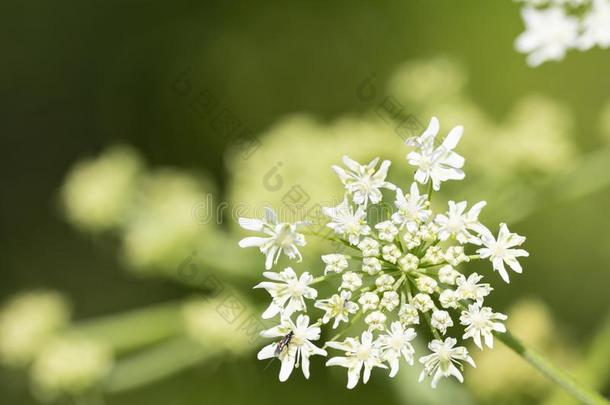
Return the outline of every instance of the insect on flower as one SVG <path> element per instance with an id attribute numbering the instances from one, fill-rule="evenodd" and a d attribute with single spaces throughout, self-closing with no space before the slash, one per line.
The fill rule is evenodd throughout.
<path id="1" fill-rule="evenodd" d="M 433 117 L 429 128 L 411 144 L 416 150 L 408 154 L 407 161 L 418 168 L 414 176 L 403 183 L 411 185 L 407 194 L 384 178 L 391 163 L 384 161 L 380 177 L 371 183 L 369 178 L 378 159 L 373 160 L 366 172 L 359 163 L 346 157 L 343 162 L 356 174 L 334 167 L 347 192 L 340 206 L 322 208 L 328 219 L 327 227 L 334 232 L 332 240 L 338 240 L 354 252 L 322 254 L 318 271 L 298 273 L 290 267 L 280 273 L 264 272 L 263 276 L 271 280 L 258 284 L 255 288 L 266 288 L 273 300 L 262 316 L 265 320 L 279 317 L 279 325 L 261 333 L 263 337 L 277 339 L 258 352 L 259 360 L 278 358 L 282 362 L 279 377 L 284 382 L 298 366 L 309 379 L 309 362 L 312 355 L 328 356 L 326 350 L 313 344 L 321 338 L 321 328 L 340 329 L 323 347 L 344 353 L 327 360 L 326 365 L 347 368 L 349 389 L 368 381 L 373 369 L 388 370 L 393 378 L 399 371 L 401 362 L 415 367 L 415 348 L 409 343 L 419 334 L 414 328 L 427 328 L 436 337 L 428 346 L 432 353 L 418 358 L 422 368 L 420 381 L 430 375 L 433 389 L 442 378 L 453 377 L 462 382 L 462 363 L 476 366 L 465 347 L 457 341 L 470 339 L 483 350 L 482 340 L 491 349 L 495 334 L 507 332 L 503 322 L 507 317 L 482 304 L 493 289 L 489 283 L 481 282 L 484 276 L 471 272 L 462 272 L 459 267 L 475 260 L 489 260 L 493 269 L 508 283 L 508 278 L 504 263 L 518 274 L 523 270 L 517 259 L 529 255 L 519 247 L 526 239 L 512 232 L 502 223 L 497 239 L 479 220 L 479 214 L 487 203 L 479 202 L 467 210 L 468 201 L 450 202 L 444 212 L 434 213 L 430 204 L 431 193 L 438 190 L 444 181 L 463 179 L 463 158 L 453 151 L 462 135 L 462 127 L 455 127 L 440 145 L 434 144 L 440 123 Z M 267 239 L 249 238 L 243 247 L 261 244 L 261 252 L 267 256 L 266 265 L 271 264 L 270 253 L 275 257 L 282 248 L 290 255 L 295 250 L 268 224 L 277 223 L 270 214 L 266 221 L 241 221 L 251 230 L 261 229 L 271 236 Z M 366 205 L 381 203 L 380 186 L 393 192 L 394 211 L 387 222 L 375 223 L 367 214 Z M 332 283 L 335 288 L 321 298 L 314 286 L 320 282 Z M 289 240 L 290 244 L 305 245 L 304 234 Z M 428 184 L 428 194 L 421 194 L 418 183 Z M 282 228 L 296 232 L 296 224 L 282 224 Z M 314 306 L 305 306 L 305 299 L 314 300 Z M 352 336 L 338 340 L 345 332 L 352 332 Z"/>

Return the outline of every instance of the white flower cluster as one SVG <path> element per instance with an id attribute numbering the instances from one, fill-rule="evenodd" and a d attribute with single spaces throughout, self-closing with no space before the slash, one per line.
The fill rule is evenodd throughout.
<path id="1" fill-rule="evenodd" d="M 585 51 L 597 46 L 606 49 L 610 47 L 610 0 L 521 0 L 525 5 L 522 11 L 522 17 L 527 29 L 516 39 L 515 46 L 519 52 L 528 53 L 527 62 L 530 66 L 535 67 L 547 61 L 557 61 L 563 59 L 567 51 L 573 49 Z"/>
<path id="2" fill-rule="evenodd" d="M 266 289 L 273 300 L 262 316 L 266 319 L 279 317 L 279 325 L 263 332 L 262 336 L 276 339 L 258 353 L 259 360 L 278 358 L 281 362 L 280 380 L 284 382 L 299 365 L 305 377 L 309 377 L 309 358 L 314 355 L 327 356 L 327 348 L 345 353 L 327 360 L 326 365 L 346 367 L 348 374 L 348 388 L 354 388 L 360 380 L 367 382 L 374 367 L 388 369 L 390 377 L 397 375 L 401 362 L 414 365 L 415 351 L 412 342 L 419 328 L 434 337 L 427 346 L 432 353 L 418 358 L 423 367 L 419 381 L 430 375 L 432 388 L 436 386 L 441 377 L 453 376 L 462 382 L 462 362 L 475 366 L 466 348 L 457 344 L 457 339 L 448 335 L 459 325 L 464 328 L 457 336 L 472 340 L 478 348 L 492 347 L 494 333 L 504 333 L 505 315 L 494 311 L 483 302 L 494 288 L 482 281 L 482 275 L 457 270 L 460 264 L 477 259 L 489 259 L 504 281 L 509 282 L 507 267 L 518 273 L 523 270 L 516 258 L 529 255 L 525 250 L 517 248 L 526 239 L 509 231 L 506 225 L 501 223 L 497 238 L 478 220 L 485 201 L 469 206 L 467 202 L 448 202 L 447 212 L 434 214 L 430 202 L 431 193 L 440 188 L 442 181 L 464 179 L 464 159 L 454 151 L 463 133 L 463 127 L 454 127 L 442 141 L 436 141 L 440 123 L 433 117 L 423 135 L 406 141 L 414 150 L 405 157 L 417 169 L 408 193 L 385 180 L 390 161 L 383 161 L 379 170 L 375 170 L 377 159 L 366 166 L 344 157 L 347 169 L 334 167 L 346 189 L 346 196 L 338 206 L 323 209 L 330 220 L 327 225 L 334 233 L 333 240 L 339 240 L 349 251 L 323 255 L 324 274 L 316 278 L 306 271 L 299 275 L 290 267 L 278 272 L 266 271 L 262 274 L 268 279 L 254 287 Z M 265 220 L 241 219 L 240 223 L 247 229 L 265 232 L 266 238 L 247 238 L 243 246 L 258 246 L 267 256 L 267 270 L 281 250 L 293 258 L 298 256 L 296 248 L 304 244 L 304 237 L 296 232 L 296 226 L 280 223 L 270 211 Z M 381 222 L 370 223 L 365 207 L 382 203 L 381 187 L 395 194 L 392 214 Z M 338 287 L 329 297 L 320 298 L 314 284 L 329 281 Z M 343 327 L 335 337 L 318 346 L 313 343 L 320 340 L 323 325 L 332 330 Z M 339 340 L 340 336 L 361 327 L 357 335 Z M 427 195 L 420 192 L 418 183 L 429 184 Z"/>

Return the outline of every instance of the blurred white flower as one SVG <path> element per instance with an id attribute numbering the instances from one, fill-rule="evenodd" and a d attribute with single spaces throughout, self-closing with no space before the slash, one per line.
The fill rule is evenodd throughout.
<path id="1" fill-rule="evenodd" d="M 321 256 L 322 261 L 326 264 L 324 272 L 325 276 L 329 273 L 340 273 L 348 267 L 348 262 L 346 256 L 342 254 L 329 254 Z"/>
<path id="2" fill-rule="evenodd" d="M 522 17 L 526 26 L 526 31 L 521 34 L 517 39 L 515 43 L 516 49 L 520 52 L 528 54 L 527 58 L 527 62 L 530 66 L 534 67 L 539 65 L 546 61 L 557 61 L 563 59 L 567 50 L 574 47 L 577 42 L 579 26 L 578 20 L 574 17 L 567 15 L 562 7 L 553 6 L 546 9 L 539 9 L 531 7 L 526 7 L 522 9 Z"/>
<path id="3" fill-rule="evenodd" d="M 387 176 L 388 169 L 392 162 L 386 159 L 382 162 L 380 167 L 376 172 L 376 168 L 379 158 L 375 158 L 367 165 L 362 165 L 346 156 L 343 156 L 343 163 L 347 166 L 347 170 L 333 164 L 332 168 L 337 174 L 347 190 L 351 195 L 355 204 L 367 206 L 368 201 L 374 204 L 378 203 L 382 200 L 381 187 L 392 190 L 396 187 L 385 180 Z"/>
<path id="4" fill-rule="evenodd" d="M 262 315 L 262 319 L 269 319 L 281 313 L 283 316 L 290 317 L 294 312 L 306 310 L 305 298 L 314 300 L 317 296 L 317 291 L 313 288 L 308 286 L 315 280 L 308 272 L 304 272 L 299 278 L 292 268 L 289 267 L 278 273 L 272 272 L 263 272 L 263 275 L 274 282 L 266 281 L 258 284 L 253 288 L 262 288 L 268 291 L 272 298 L 272 302 Z"/>
<path id="5" fill-rule="evenodd" d="M 280 223 L 274 211 L 270 208 L 266 208 L 264 219 L 239 218 L 239 223 L 241 227 L 247 230 L 266 233 L 267 237 L 246 237 L 239 242 L 239 246 L 243 248 L 250 247 L 258 247 L 262 253 L 266 256 L 265 267 L 268 271 L 277 262 L 282 252 L 291 259 L 303 260 L 298 248 L 306 244 L 304 235 L 297 232 L 298 226 L 302 225 L 301 221 L 295 224 L 285 223 Z"/>
<path id="6" fill-rule="evenodd" d="M 4 304 L 0 313 L 0 361 L 5 364 L 17 367 L 26 366 L 46 343 L 58 332 L 68 324 L 70 316 L 69 306 L 65 298 L 58 293 L 50 291 L 32 291 L 14 297 Z"/>
<path id="7" fill-rule="evenodd" d="M 359 338 L 347 338 L 342 342 L 328 342 L 326 346 L 346 352 L 346 357 L 334 357 L 328 360 L 326 366 L 340 366 L 348 369 L 348 379 L 347 388 L 351 389 L 355 387 L 360 379 L 362 371 L 364 368 L 363 383 L 367 384 L 373 367 L 387 368 L 381 361 L 380 341 L 374 340 L 372 332 L 366 331 L 362 333 L 360 340 Z"/>
<path id="8" fill-rule="evenodd" d="M 284 318 L 280 325 L 261 332 L 261 336 L 268 338 L 283 338 L 278 342 L 272 343 L 264 347 L 259 352 L 257 356 L 258 360 L 263 360 L 278 357 L 281 362 L 281 367 L 279 375 L 279 380 L 283 382 L 287 380 L 291 374 L 295 366 L 300 366 L 306 379 L 310 377 L 309 364 L 309 357 L 313 355 L 318 355 L 327 356 L 326 351 L 314 345 L 311 341 L 317 341 L 320 337 L 320 328 L 316 325 L 309 325 L 309 317 L 305 315 L 299 315 L 295 323 L 289 318 Z"/>
<path id="9" fill-rule="evenodd" d="M 111 369 L 113 365 L 113 353 L 108 347 L 96 341 L 80 338 L 63 338 L 52 342 L 44 348 L 36 358 L 31 369 L 31 375 L 36 393 L 43 398 L 51 400 L 64 394 L 77 395 L 82 394 L 99 384 Z"/>
<path id="10" fill-rule="evenodd" d="M 464 164 L 464 158 L 453 151 L 462 137 L 463 131 L 463 126 L 455 126 L 439 146 L 435 148 L 435 140 L 439 130 L 439 122 L 436 117 L 432 117 L 428 127 L 420 137 L 413 139 L 407 140 L 407 145 L 415 145 L 416 151 L 411 152 L 407 155 L 407 159 L 410 164 L 418 167 L 414 179 L 420 183 L 425 184 L 431 181 L 434 190 L 439 191 L 441 182 L 449 180 L 462 180 L 465 176 L 462 168 Z"/>
<path id="11" fill-rule="evenodd" d="M 610 47 L 610 0 L 593 0 L 592 3 L 591 10 L 587 13 L 583 19 L 582 26 L 583 32 L 578 40 L 578 48 L 586 51 L 596 45 L 604 49 Z"/>

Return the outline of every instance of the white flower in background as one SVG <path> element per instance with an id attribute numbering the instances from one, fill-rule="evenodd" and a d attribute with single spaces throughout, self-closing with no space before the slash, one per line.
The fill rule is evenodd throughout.
<path id="1" fill-rule="evenodd" d="M 303 224 L 301 223 L 292 224 L 279 222 L 275 213 L 271 208 L 266 208 L 264 219 L 239 218 L 239 223 L 241 227 L 247 230 L 266 233 L 267 237 L 246 237 L 239 242 L 239 246 L 243 248 L 250 247 L 258 247 L 266 257 L 265 267 L 268 271 L 278 261 L 279 257 L 282 252 L 292 259 L 298 258 L 298 262 L 303 259 L 297 247 L 306 245 L 305 236 L 297 232 L 297 227 Z"/>
<path id="2" fill-rule="evenodd" d="M 331 167 L 337 174 L 347 190 L 352 196 L 354 204 L 367 206 L 368 201 L 374 204 L 379 203 L 382 199 L 382 194 L 380 190 L 382 188 L 393 190 L 395 186 L 385 180 L 391 163 L 389 160 L 384 160 L 381 164 L 379 170 L 375 169 L 380 158 L 375 158 L 367 165 L 362 165 L 346 156 L 343 156 L 343 163 L 347 166 L 347 170 L 335 165 Z"/>
<path id="3" fill-rule="evenodd" d="M 359 289 L 362 285 L 362 278 L 359 274 L 350 271 L 343 274 L 342 277 L 342 283 L 339 289 L 345 289 L 353 291 Z"/>
<path id="4" fill-rule="evenodd" d="M 322 261 L 326 264 L 324 272 L 325 275 L 329 273 L 340 273 L 344 270 L 348 268 L 347 256 L 340 254 L 329 254 L 321 256 Z"/>
<path id="5" fill-rule="evenodd" d="M 379 304 L 380 300 L 378 295 L 372 292 L 366 292 L 362 294 L 358 301 L 362 308 L 363 312 L 365 312 L 377 309 Z"/>
<path id="6" fill-rule="evenodd" d="M 467 279 L 464 275 L 459 275 L 456 280 L 457 290 L 456 288 L 456 293 L 459 299 L 462 300 L 470 299 L 481 303 L 485 297 L 494 289 L 489 284 L 485 283 L 479 284 L 479 281 L 484 277 L 473 272 Z"/>
<path id="7" fill-rule="evenodd" d="M 381 335 L 379 339 L 382 351 L 382 359 L 390 364 L 390 377 L 395 377 L 399 370 L 401 356 L 409 365 L 413 365 L 415 350 L 410 342 L 415 338 L 417 334 L 413 328 L 405 329 L 400 322 L 396 321 L 391 324 L 390 328 L 385 335 Z"/>
<path id="8" fill-rule="evenodd" d="M 274 282 L 266 281 L 258 284 L 253 288 L 262 288 L 268 291 L 272 298 L 272 302 L 267 309 L 262 315 L 263 319 L 269 319 L 280 313 L 284 316 L 290 317 L 294 312 L 306 310 L 305 298 L 314 300 L 317 296 L 317 291 L 313 288 L 308 286 L 313 282 L 313 278 L 308 272 L 304 272 L 299 278 L 292 268 L 289 267 L 279 273 L 271 272 L 264 272 L 262 275 Z"/>
<path id="9" fill-rule="evenodd" d="M 528 257 L 529 253 L 523 249 L 514 249 L 519 246 L 524 242 L 526 238 L 515 233 L 510 232 L 506 224 L 502 223 L 498 235 L 497 240 L 487 229 L 481 236 L 484 247 L 476 250 L 482 259 L 489 258 L 493 265 L 494 270 L 499 272 L 505 282 L 509 284 L 509 276 L 504 264 L 508 265 L 512 270 L 518 273 L 522 273 L 522 268 L 517 259 L 519 257 Z"/>
<path id="10" fill-rule="evenodd" d="M 386 315 L 385 315 L 380 311 L 374 311 L 369 314 L 365 319 L 365 323 L 369 326 L 369 330 L 376 330 L 380 331 L 385 329 L 385 323 L 387 319 Z"/>
<path id="11" fill-rule="evenodd" d="M 465 361 L 473 367 L 477 367 L 476 366 L 465 347 L 454 347 L 457 342 L 455 338 L 447 337 L 445 341 L 435 340 L 429 343 L 428 347 L 433 353 L 419 359 L 420 363 L 424 364 L 424 369 L 421 373 L 419 379 L 420 382 L 424 380 L 426 376 L 432 376 L 431 387 L 435 389 L 441 377 L 445 377 L 454 376 L 459 382 L 463 382 L 463 377 L 456 364 L 461 367 L 460 361 Z"/>
<path id="12" fill-rule="evenodd" d="M 326 351 L 314 345 L 311 341 L 315 341 L 319 339 L 321 330 L 317 325 L 309 325 L 309 317 L 305 315 L 299 315 L 295 323 L 289 318 L 284 318 L 279 326 L 261 332 L 261 336 L 269 338 L 282 338 L 279 342 L 271 343 L 260 350 L 257 356 L 258 360 L 263 360 L 278 357 L 281 362 L 281 367 L 279 375 L 279 380 L 283 382 L 287 380 L 291 374 L 296 364 L 302 368 L 303 375 L 308 379 L 310 375 L 309 368 L 309 357 L 313 355 L 327 356 Z"/>
<path id="13" fill-rule="evenodd" d="M 434 191 L 439 191 L 441 182 L 449 180 L 461 180 L 465 176 L 462 168 L 464 164 L 464 158 L 453 151 L 457 145 L 463 133 L 463 126 L 455 126 L 439 146 L 435 147 L 435 140 L 439 130 L 439 122 L 436 117 L 432 117 L 428 127 L 421 136 L 408 143 L 416 146 L 417 150 L 409 153 L 406 158 L 410 164 L 418 167 L 414 177 L 417 182 L 424 184 L 431 180 Z"/>
<path id="14" fill-rule="evenodd" d="M 477 346 L 482 349 L 481 337 L 483 337 L 487 346 L 493 349 L 493 332 L 506 333 L 506 328 L 503 323 L 499 322 L 507 319 L 507 315 L 500 313 L 494 313 L 490 307 L 482 307 L 478 304 L 470 304 L 467 311 L 463 311 L 460 317 L 461 324 L 466 326 L 463 339 L 472 338 Z"/>
<path id="15" fill-rule="evenodd" d="M 326 225 L 338 235 L 347 238 L 350 244 L 357 245 L 362 235 L 367 236 L 370 232 L 370 228 L 366 221 L 366 212 L 363 206 L 358 206 L 355 212 L 348 202 L 346 197 L 342 203 L 335 207 L 327 207 L 323 208 L 324 214 L 330 218 L 331 222 Z"/>
<path id="16" fill-rule="evenodd" d="M 522 9 L 522 17 L 526 26 L 526 31 L 521 34 L 517 39 L 515 43 L 516 49 L 520 52 L 528 54 L 527 58 L 527 62 L 530 66 L 534 67 L 539 65 L 546 61 L 557 61 L 563 59 L 567 50 L 574 47 L 577 42 L 579 27 L 579 23 L 577 18 L 567 15 L 563 8 L 554 6 L 546 9 L 539 9 L 531 7 L 526 7 Z"/>
<path id="17" fill-rule="evenodd" d="M 78 397 L 99 386 L 110 371 L 114 363 L 112 350 L 104 344 L 93 340 L 77 337 L 58 338 L 47 344 L 34 360 L 30 373 L 32 381 L 36 391 L 41 397 L 51 401 L 70 395 Z"/>
<path id="18" fill-rule="evenodd" d="M 435 328 L 439 330 L 443 335 L 446 333 L 447 328 L 453 326 L 453 322 L 448 312 L 443 310 L 435 310 L 432 315 L 431 320 L 431 325 Z"/>
<path id="19" fill-rule="evenodd" d="M 348 379 L 347 388 L 351 389 L 356 386 L 364 368 L 363 379 L 363 383 L 367 383 L 370 377 L 371 373 L 373 367 L 388 368 L 382 362 L 380 357 L 381 353 L 379 341 L 373 339 L 373 334 L 368 331 L 362 332 L 361 339 L 353 338 L 347 338 L 342 342 L 328 342 L 327 345 L 332 348 L 346 352 L 346 357 L 334 357 L 328 360 L 326 366 L 340 366 L 348 369 Z"/>
<path id="20" fill-rule="evenodd" d="M 340 322 L 348 322 L 350 314 L 355 314 L 358 310 L 358 305 L 350 300 L 352 295 L 349 291 L 341 291 L 340 294 L 334 294 L 331 298 L 327 299 L 319 300 L 314 304 L 316 308 L 322 309 L 326 312 L 321 320 L 325 324 L 334 318 L 335 320 L 333 325 L 333 329 L 337 328 Z"/>
<path id="21" fill-rule="evenodd" d="M 582 50 L 587 50 L 596 45 L 604 49 L 610 47 L 610 1 L 606 0 L 593 0 L 591 9 L 584 18 L 582 24 L 583 33 L 578 40 L 578 47 Z"/>
<path id="22" fill-rule="evenodd" d="M 360 249 L 364 257 L 369 257 L 378 256 L 379 254 L 380 243 L 377 240 L 367 237 L 363 239 L 358 244 L 358 249 Z"/>
<path id="23" fill-rule="evenodd" d="M 481 245 L 480 238 L 470 232 L 475 231 L 477 235 L 483 231 L 483 227 L 479 221 L 478 217 L 482 209 L 486 205 L 486 201 L 482 201 L 476 204 L 466 213 L 467 201 L 458 202 L 448 201 L 449 209 L 448 214 L 438 214 L 435 218 L 435 222 L 438 226 L 438 236 L 441 241 L 445 241 L 451 237 L 455 237 L 461 244 L 470 243 Z"/>
<path id="24" fill-rule="evenodd" d="M 379 223 L 374 226 L 378 231 L 378 236 L 380 240 L 388 242 L 393 242 L 399 232 L 398 228 L 394 224 L 393 222 L 388 220 L 389 221 L 384 221 Z"/>
<path id="25" fill-rule="evenodd" d="M 397 211 L 392 216 L 392 221 L 399 226 L 401 230 L 404 226 L 410 232 L 416 232 L 420 223 L 427 221 L 430 216 L 429 203 L 427 195 L 420 195 L 417 183 L 412 183 L 410 187 L 410 192 L 405 196 L 400 188 L 396 188 L 396 197 L 395 204 Z"/>

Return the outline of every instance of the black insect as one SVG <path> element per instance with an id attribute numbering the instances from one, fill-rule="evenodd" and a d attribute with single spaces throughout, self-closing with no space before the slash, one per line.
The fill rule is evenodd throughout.
<path id="1" fill-rule="evenodd" d="M 279 357 L 283 350 L 288 347 L 294 335 L 294 333 L 295 332 L 291 331 L 281 339 L 277 344 L 274 354 L 275 357 Z"/>

